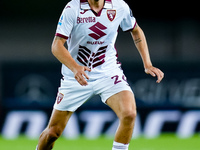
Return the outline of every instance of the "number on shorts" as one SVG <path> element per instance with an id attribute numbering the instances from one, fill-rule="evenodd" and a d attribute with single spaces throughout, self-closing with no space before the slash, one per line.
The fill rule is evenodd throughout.
<path id="1" fill-rule="evenodd" d="M 114 75 L 116 76 L 111 77 L 111 79 L 115 79 L 114 84 L 117 84 L 123 81 L 121 80 L 120 80 L 118 75 Z M 126 83 L 127 81 L 125 75 L 123 75 L 122 78 Z"/>
<path id="2" fill-rule="evenodd" d="M 119 81 L 119 76 L 117 75 L 114 76 L 110 78 L 113 79 L 115 78 L 114 84 L 116 84 L 122 81 L 120 79 Z"/>

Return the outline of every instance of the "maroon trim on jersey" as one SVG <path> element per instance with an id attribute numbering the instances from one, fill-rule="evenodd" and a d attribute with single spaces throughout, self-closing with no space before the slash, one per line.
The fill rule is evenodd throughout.
<path id="1" fill-rule="evenodd" d="M 97 13 L 93 10 L 91 9 L 95 16 L 98 17 L 100 16 L 103 9 L 103 8 Z"/>
<path id="2" fill-rule="evenodd" d="M 68 38 L 68 37 L 59 33 L 57 33 L 54 35 L 62 38 L 63 38 L 67 40 Z"/>
<path id="3" fill-rule="evenodd" d="M 88 0 L 80 0 L 80 7 L 81 9 L 88 10 L 88 9 L 91 9 Z M 103 8 L 107 8 L 107 9 L 110 8 L 111 9 L 112 8 L 112 0 L 105 0 L 105 2 Z M 99 13 L 98 14 L 99 14 Z M 96 15 L 97 16 L 97 15 Z M 100 16 L 100 15 L 99 16 Z"/>
<path id="4" fill-rule="evenodd" d="M 135 24 L 132 30 L 136 27 L 137 23 L 136 21 Z"/>
<path id="5" fill-rule="evenodd" d="M 81 3 L 88 2 L 88 0 L 80 0 Z M 112 0 L 105 0 L 105 2 L 110 2 L 111 4 Z"/>
<path id="6" fill-rule="evenodd" d="M 116 51 L 116 56 L 118 59 L 118 52 L 115 45 L 114 46 L 114 47 Z"/>
<path id="7" fill-rule="evenodd" d="M 114 46 L 114 47 L 116 51 L 116 55 L 115 55 L 117 58 L 116 60 L 118 65 L 119 63 L 121 67 L 121 62 L 119 61 L 118 60 L 118 52 L 116 48 L 116 46 Z"/>
<path id="8" fill-rule="evenodd" d="M 123 32 L 129 32 L 133 30 L 134 30 L 135 26 L 136 28 L 137 23 L 136 21 L 134 27 Z"/>

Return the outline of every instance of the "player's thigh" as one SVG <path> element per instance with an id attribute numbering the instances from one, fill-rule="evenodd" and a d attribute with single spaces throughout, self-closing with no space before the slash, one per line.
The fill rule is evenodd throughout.
<path id="1" fill-rule="evenodd" d="M 65 128 L 68 121 L 73 113 L 74 112 L 66 111 L 61 111 L 54 109 L 51 116 L 49 123 L 47 128 L 53 132 L 58 133 L 56 134 L 61 134 Z"/>
<path id="2" fill-rule="evenodd" d="M 120 92 L 116 94 L 115 94 L 109 98 L 107 99 L 106 103 L 109 107 L 113 108 L 112 109 L 116 114 L 119 118 L 121 118 L 125 116 L 130 116 L 128 115 L 135 117 L 136 115 L 136 105 L 134 95 L 131 91 L 125 90 Z"/>

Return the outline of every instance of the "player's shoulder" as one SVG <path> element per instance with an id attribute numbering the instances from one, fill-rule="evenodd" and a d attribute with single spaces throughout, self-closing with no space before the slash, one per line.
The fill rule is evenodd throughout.
<path id="1" fill-rule="evenodd" d="M 122 11 L 129 10 L 129 7 L 127 3 L 123 0 L 112 0 L 113 6 L 114 8 Z"/>
<path id="2" fill-rule="evenodd" d="M 76 7 L 80 5 L 80 0 L 72 0 L 68 2 L 65 6 L 65 9 L 64 7 L 63 13 L 66 14 L 70 15 L 71 13 L 71 16 L 75 16 L 75 15 L 77 12 L 79 8 L 80 7 Z"/>
<path id="3" fill-rule="evenodd" d="M 127 12 L 128 9 L 129 11 L 129 7 L 127 3 L 123 0 L 112 0 L 113 6 L 113 8 L 119 10 L 117 11 L 121 11 L 121 13 L 126 12 Z"/>
<path id="4" fill-rule="evenodd" d="M 124 7 L 125 6 L 127 6 L 127 3 L 123 0 L 112 0 L 112 2 Z"/>
<path id="5" fill-rule="evenodd" d="M 80 0 L 72 0 L 70 1 L 66 4 L 65 9 L 70 8 L 74 9 L 78 9 L 80 7 L 76 7 L 80 5 Z"/>

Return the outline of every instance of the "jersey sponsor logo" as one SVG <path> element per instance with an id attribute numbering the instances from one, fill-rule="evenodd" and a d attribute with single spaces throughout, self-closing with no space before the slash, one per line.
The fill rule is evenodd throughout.
<path id="1" fill-rule="evenodd" d="M 86 17 L 80 18 L 82 17 L 77 17 L 77 24 L 84 23 L 89 23 L 96 22 L 96 18 L 94 17 Z"/>
<path id="2" fill-rule="evenodd" d="M 87 41 L 87 44 L 96 45 L 101 45 L 105 42 L 103 41 Z"/>
<path id="3" fill-rule="evenodd" d="M 60 93 L 58 93 L 57 97 L 56 101 L 57 99 L 57 104 L 59 104 L 62 100 L 64 98 L 64 94 Z"/>
<path id="4" fill-rule="evenodd" d="M 102 31 L 103 30 L 107 29 L 107 27 L 106 27 L 100 23 L 98 22 L 91 27 L 89 29 L 93 31 L 95 33 L 90 33 L 89 36 L 95 39 L 96 40 L 97 40 L 106 35 L 107 34 Z"/>
<path id="5" fill-rule="evenodd" d="M 85 66 L 86 66 L 90 68 L 94 68 L 98 66 L 103 64 L 105 61 L 105 54 L 108 46 L 106 46 L 100 47 L 97 51 L 97 53 L 91 52 L 87 47 L 79 45 L 79 49 L 78 53 L 77 60 Z"/>
<path id="6" fill-rule="evenodd" d="M 108 19 L 112 22 L 115 18 L 116 14 L 116 10 L 107 10 L 107 15 Z"/>

